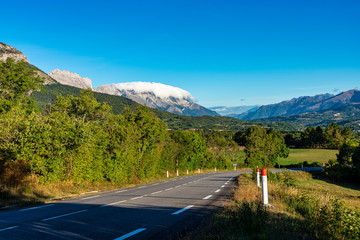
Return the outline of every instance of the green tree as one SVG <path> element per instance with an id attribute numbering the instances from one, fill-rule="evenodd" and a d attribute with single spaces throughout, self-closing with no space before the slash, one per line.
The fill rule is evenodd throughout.
<path id="1" fill-rule="evenodd" d="M 254 166 L 259 165 L 259 166 L 274 165 L 279 157 L 287 157 L 289 153 L 289 149 L 286 147 L 284 139 L 280 132 L 278 132 L 272 129 L 268 130 L 257 126 L 254 126 L 247 129 L 245 133 L 245 155 L 246 153 L 245 163 L 250 166 Z"/>
<path id="2" fill-rule="evenodd" d="M 29 68 L 27 64 L 23 61 L 16 61 L 9 57 L 6 61 L 0 61 L 0 113 L 9 111 L 13 106 L 20 105 L 30 110 L 34 109 L 34 105 L 32 100 L 30 97 L 30 93 L 41 88 L 40 84 L 44 82 L 44 79 L 39 77 L 35 71 Z"/>

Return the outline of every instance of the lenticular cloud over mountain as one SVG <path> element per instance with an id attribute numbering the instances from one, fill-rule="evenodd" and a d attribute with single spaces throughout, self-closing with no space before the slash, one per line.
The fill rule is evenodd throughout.
<path id="1" fill-rule="evenodd" d="M 137 94 L 146 93 L 152 92 L 153 93 L 158 97 L 162 99 L 170 98 L 171 97 L 188 100 L 189 101 L 194 102 L 197 100 L 188 92 L 180 88 L 167 85 L 159 83 L 149 82 L 126 82 L 128 83 L 123 83 L 111 84 L 112 87 L 118 90 L 133 91 Z"/>

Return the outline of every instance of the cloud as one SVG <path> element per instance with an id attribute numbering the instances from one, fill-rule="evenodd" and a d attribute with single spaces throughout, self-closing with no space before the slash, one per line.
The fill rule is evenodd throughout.
<path id="1" fill-rule="evenodd" d="M 111 84 L 112 87 L 119 90 L 133 91 L 136 93 L 143 93 L 152 92 L 158 97 L 162 99 L 172 97 L 183 99 L 193 102 L 197 101 L 196 100 L 189 92 L 180 88 L 167 85 L 161 83 L 147 82 L 125 82 L 127 83 L 123 83 Z"/>

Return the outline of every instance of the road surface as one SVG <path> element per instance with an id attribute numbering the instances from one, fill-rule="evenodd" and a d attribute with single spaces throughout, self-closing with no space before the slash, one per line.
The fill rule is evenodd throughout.
<path id="1" fill-rule="evenodd" d="M 237 176 L 245 171 L 230 171 L 228 172 L 217 172 L 176 178 L 141 186 L 85 196 L 53 203 L 14 210 L 0 211 L 0 239 L 96 239 L 120 240 L 127 239 L 176 239 L 179 231 L 183 231 L 195 222 L 202 218 L 219 205 L 222 200 L 230 194 L 235 186 Z"/>

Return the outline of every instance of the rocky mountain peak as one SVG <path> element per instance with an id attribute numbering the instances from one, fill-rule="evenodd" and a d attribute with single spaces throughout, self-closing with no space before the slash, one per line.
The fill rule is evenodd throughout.
<path id="1" fill-rule="evenodd" d="M 17 61 L 23 60 L 28 63 L 30 63 L 29 62 L 26 56 L 20 51 L 4 43 L 0 42 L 0 62 L 1 60 L 3 61 L 7 59 L 8 58 L 12 58 L 16 60 Z"/>
<path id="2" fill-rule="evenodd" d="M 53 78 L 58 82 L 62 84 L 71 86 L 84 89 L 91 88 L 92 88 L 92 84 L 91 79 L 90 79 L 86 77 L 81 77 L 79 74 L 70 72 L 65 70 L 63 70 L 55 69 L 49 73 L 49 76 Z"/>

